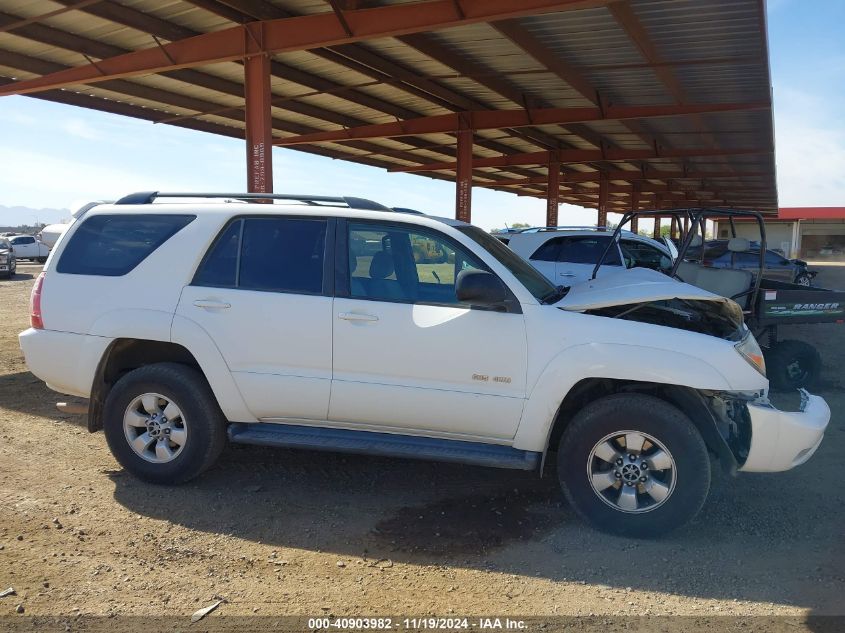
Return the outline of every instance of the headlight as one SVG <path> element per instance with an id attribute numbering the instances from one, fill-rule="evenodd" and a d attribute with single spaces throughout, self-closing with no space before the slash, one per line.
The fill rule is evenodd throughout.
<path id="1" fill-rule="evenodd" d="M 735 348 L 743 358 L 763 375 L 766 376 L 766 371 L 765 362 L 762 351 L 755 337 L 749 332 L 740 343 L 736 344 Z"/>

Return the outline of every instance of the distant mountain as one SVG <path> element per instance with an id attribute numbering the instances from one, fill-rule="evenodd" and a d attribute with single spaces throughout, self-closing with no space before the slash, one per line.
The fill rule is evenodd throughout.
<path id="1" fill-rule="evenodd" d="M 0 227 L 17 227 L 22 225 L 33 226 L 37 223 L 44 224 L 51 224 L 69 221 L 71 217 L 69 209 L 55 209 L 47 208 L 37 209 L 20 206 L 9 207 L 0 205 Z"/>

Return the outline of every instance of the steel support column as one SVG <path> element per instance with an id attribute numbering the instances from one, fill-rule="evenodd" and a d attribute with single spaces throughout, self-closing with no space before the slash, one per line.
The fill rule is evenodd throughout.
<path id="1" fill-rule="evenodd" d="M 560 164 L 554 157 L 554 155 L 550 152 L 548 167 L 547 196 L 546 217 L 546 226 L 558 226 L 558 213 L 560 198 Z"/>
<path id="2" fill-rule="evenodd" d="M 462 125 L 466 121 L 462 120 L 461 129 L 456 133 L 457 141 L 456 186 L 456 201 L 455 216 L 457 220 L 469 223 L 471 219 L 471 202 L 473 158 L 472 154 L 473 144 L 473 132 L 469 125 Z"/>
<path id="3" fill-rule="evenodd" d="M 244 63 L 245 85 L 245 107 L 247 166 L 247 188 L 249 192 L 262 193 L 273 193 L 272 154 L 272 135 L 270 73 L 270 59 L 265 54 L 247 58 Z"/>
<path id="4" fill-rule="evenodd" d="M 642 188 L 641 183 L 637 182 L 632 185 L 632 189 L 630 197 L 631 206 L 631 210 L 635 211 L 639 210 L 641 191 Z M 636 234 L 638 231 L 638 217 L 634 216 L 631 221 L 630 226 L 630 230 Z"/>
<path id="5" fill-rule="evenodd" d="M 654 218 L 653 239 L 660 239 L 661 218 L 659 216 L 655 216 Z"/>
<path id="6" fill-rule="evenodd" d="M 609 184 L 608 174 L 602 173 L 600 177 L 599 184 L 598 216 L 597 221 L 597 226 L 606 228 L 608 220 L 607 216 L 608 208 Z"/>

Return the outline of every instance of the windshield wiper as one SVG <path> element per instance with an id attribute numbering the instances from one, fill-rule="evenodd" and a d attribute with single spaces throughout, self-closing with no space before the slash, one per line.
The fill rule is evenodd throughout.
<path id="1" fill-rule="evenodd" d="M 543 296 L 540 300 L 540 303 L 546 305 L 555 303 L 565 297 L 571 288 L 568 286 L 559 285 L 552 291 Z"/>

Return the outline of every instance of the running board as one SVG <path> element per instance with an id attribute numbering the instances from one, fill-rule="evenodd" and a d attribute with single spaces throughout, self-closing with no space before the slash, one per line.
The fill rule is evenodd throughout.
<path id="1" fill-rule="evenodd" d="M 384 456 L 460 463 L 509 469 L 534 470 L 539 466 L 541 454 L 499 445 L 395 434 L 295 425 L 264 423 L 234 423 L 229 425 L 228 432 L 230 441 L 236 443 Z"/>

